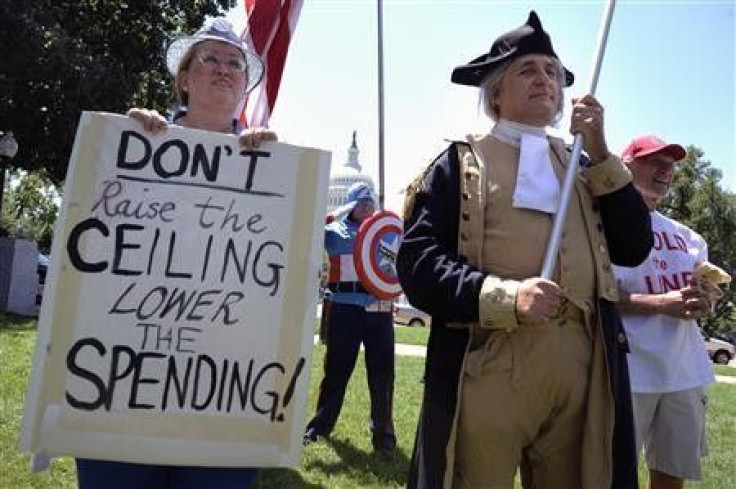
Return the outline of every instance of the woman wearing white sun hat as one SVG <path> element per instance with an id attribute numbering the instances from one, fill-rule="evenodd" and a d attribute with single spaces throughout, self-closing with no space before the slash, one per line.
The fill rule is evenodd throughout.
<path id="1" fill-rule="evenodd" d="M 239 134 L 241 145 L 247 148 L 258 147 L 263 141 L 276 140 L 276 133 L 265 128 L 251 128 L 243 130 L 234 116 L 243 97 L 261 81 L 264 73 L 263 63 L 257 55 L 248 50 L 245 44 L 233 31 L 229 22 L 223 18 L 211 19 L 192 36 L 181 37 L 173 41 L 167 51 L 167 65 L 175 80 L 175 86 L 180 105 L 169 121 L 155 110 L 135 108 L 128 112 L 129 116 L 141 122 L 146 130 L 155 133 L 165 129 L 170 124 L 217 132 Z M 243 467 L 209 467 L 152 465 L 100 460 L 77 459 L 78 482 L 80 489 L 104 488 L 109 489 L 236 489 L 246 489 L 252 486 L 258 474 L 258 469 Z"/>
<path id="2" fill-rule="evenodd" d="M 262 127 L 242 128 L 235 115 L 243 98 L 260 83 L 264 75 L 264 65 L 260 58 L 248 49 L 246 45 L 234 32 L 231 25 L 225 18 L 220 17 L 207 21 L 202 28 L 193 35 L 178 38 L 171 43 L 167 51 L 166 59 L 168 70 L 175 79 L 175 88 L 179 104 L 169 121 L 155 110 L 135 108 L 129 110 L 128 115 L 142 123 L 145 129 L 153 133 L 163 130 L 171 123 L 181 126 L 211 131 L 238 134 L 242 145 L 247 148 L 258 147 L 262 141 L 277 140 L 275 132 Z"/>

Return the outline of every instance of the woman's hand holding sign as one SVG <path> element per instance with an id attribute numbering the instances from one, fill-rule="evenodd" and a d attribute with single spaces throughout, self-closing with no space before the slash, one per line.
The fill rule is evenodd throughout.
<path id="1" fill-rule="evenodd" d="M 168 125 L 166 118 L 155 110 L 151 110 L 142 108 L 131 108 L 127 113 L 128 117 L 132 118 L 140 122 L 146 131 L 156 135 L 166 130 Z"/>

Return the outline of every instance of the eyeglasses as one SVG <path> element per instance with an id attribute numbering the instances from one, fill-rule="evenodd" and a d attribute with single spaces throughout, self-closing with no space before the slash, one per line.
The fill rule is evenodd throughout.
<path id="1" fill-rule="evenodd" d="M 199 61 L 204 65 L 210 68 L 218 68 L 223 65 L 226 69 L 240 73 L 245 73 L 247 69 L 247 65 L 244 59 L 237 57 L 229 57 L 226 59 L 222 59 L 214 53 L 209 51 L 202 51 L 197 54 Z"/>

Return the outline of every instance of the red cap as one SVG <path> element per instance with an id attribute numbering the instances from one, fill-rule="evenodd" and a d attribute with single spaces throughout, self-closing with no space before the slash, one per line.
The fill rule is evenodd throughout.
<path id="1" fill-rule="evenodd" d="M 620 156 L 625 164 L 635 159 L 651 155 L 657 153 L 663 153 L 672 157 L 676 162 L 684 159 L 687 153 L 683 147 L 677 144 L 669 144 L 653 135 L 649 135 L 635 138 L 626 148 Z"/>

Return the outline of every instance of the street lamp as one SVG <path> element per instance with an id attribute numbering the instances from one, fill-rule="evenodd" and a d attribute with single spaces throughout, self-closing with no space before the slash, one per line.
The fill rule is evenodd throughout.
<path id="1" fill-rule="evenodd" d="M 17 154 L 18 148 L 18 144 L 13 135 L 12 131 L 4 132 L 0 131 L 0 155 L 5 156 L 9 158 L 13 158 Z"/>
<path id="2" fill-rule="evenodd" d="M 18 144 L 11 131 L 4 132 L 0 130 L 0 155 L 12 159 L 17 154 L 18 148 Z M 5 184 L 5 166 L 3 161 L 0 157 L 0 212 L 2 211 L 2 207 Z"/>

